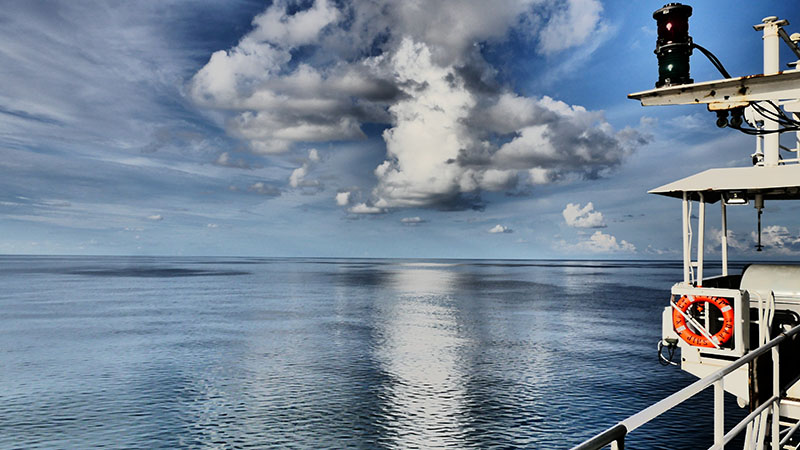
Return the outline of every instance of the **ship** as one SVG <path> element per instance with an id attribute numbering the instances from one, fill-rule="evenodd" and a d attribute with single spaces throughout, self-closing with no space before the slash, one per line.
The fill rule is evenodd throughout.
<path id="1" fill-rule="evenodd" d="M 658 358 L 664 365 L 676 365 L 699 380 L 577 445 L 572 450 L 623 449 L 628 434 L 707 389 L 713 389 L 713 444 L 710 449 L 722 449 L 738 436 L 746 450 L 795 450 L 800 448 L 800 314 L 800 264 L 750 264 L 740 273 L 729 272 L 727 208 L 751 204 L 758 216 L 756 249 L 761 252 L 761 218 L 765 203 L 800 200 L 800 71 L 795 61 L 788 64 L 788 70 L 780 70 L 780 46 L 787 45 L 795 57 L 800 58 L 800 33 L 787 34 L 788 21 L 771 15 L 753 27 L 763 38 L 763 73 L 732 78 L 713 53 L 693 42 L 688 32 L 692 6 L 671 2 L 653 13 L 659 31 L 655 49 L 660 73 L 655 89 L 629 94 L 628 98 L 642 102 L 642 106 L 704 104 L 716 117 L 716 124 L 754 136 L 755 144 L 751 166 L 712 168 L 653 189 L 648 192 L 681 200 L 681 229 L 684 278 L 673 285 L 661 317 L 662 338 L 658 343 Z M 720 208 L 721 273 L 710 274 L 706 269 L 706 209 Z M 708 57 L 724 78 L 697 83 L 690 78 L 689 59 L 695 50 Z M 728 430 L 725 425 L 725 398 L 732 395 L 747 415 Z M 794 149 L 781 145 L 780 136 L 784 133 L 796 134 Z"/>

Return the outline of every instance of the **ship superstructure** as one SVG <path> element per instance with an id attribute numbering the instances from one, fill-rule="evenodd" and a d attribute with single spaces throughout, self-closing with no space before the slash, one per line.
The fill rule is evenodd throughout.
<path id="1" fill-rule="evenodd" d="M 779 51 L 784 42 L 799 59 L 800 34 L 788 35 L 784 29 L 788 21 L 769 16 L 753 28 L 763 33 L 764 74 L 731 78 L 713 54 L 693 42 L 687 30 L 692 8 L 673 2 L 653 13 L 659 30 L 656 52 L 659 63 L 659 78 L 656 89 L 630 94 L 629 98 L 641 101 L 642 105 L 702 104 L 717 115 L 717 126 L 729 127 L 754 136 L 756 144 L 751 167 L 710 169 L 651 190 L 650 193 L 681 199 L 681 226 L 683 257 L 683 280 L 672 286 L 671 297 L 662 314 L 662 338 L 658 345 L 659 359 L 665 364 L 673 364 L 701 379 L 580 445 L 574 449 L 624 448 L 625 435 L 698 393 L 714 386 L 714 449 L 719 449 L 743 432 L 746 450 L 800 449 L 800 381 L 800 265 L 751 264 L 741 273 L 729 273 L 727 208 L 752 204 L 758 216 L 757 249 L 761 252 L 761 216 L 765 203 L 800 199 L 800 73 L 795 62 L 789 64 L 790 70 L 780 71 Z M 705 269 L 706 211 L 712 207 L 719 208 L 721 220 L 721 273 L 710 275 Z M 696 48 L 708 57 L 726 78 L 695 84 L 689 76 L 689 57 Z M 749 415 L 729 431 L 724 428 L 724 392 L 734 395 L 740 407 L 749 409 Z M 781 133 L 794 133 L 794 148 L 781 146 Z"/>

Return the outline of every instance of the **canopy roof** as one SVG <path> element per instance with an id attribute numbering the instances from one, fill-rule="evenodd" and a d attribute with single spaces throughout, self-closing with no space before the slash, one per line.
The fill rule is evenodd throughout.
<path id="1" fill-rule="evenodd" d="M 775 200 L 800 199 L 800 164 L 766 167 L 755 166 L 742 168 L 725 168 L 711 169 L 667 184 L 649 191 L 649 193 L 679 198 L 686 192 L 690 200 L 698 200 L 701 192 L 706 203 L 713 203 L 719 200 L 722 195 L 732 192 L 743 192 L 747 198 L 753 198 L 754 194 L 762 194 L 765 200 Z"/>

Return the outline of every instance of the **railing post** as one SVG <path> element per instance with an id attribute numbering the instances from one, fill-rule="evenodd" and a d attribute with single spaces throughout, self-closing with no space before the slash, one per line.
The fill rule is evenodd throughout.
<path id="1" fill-rule="evenodd" d="M 691 267 L 690 269 L 691 261 L 691 249 L 689 240 L 689 236 L 691 224 L 689 214 L 689 201 L 687 192 L 683 192 L 682 209 L 682 227 L 683 249 L 684 282 L 687 285 L 691 283 Z"/>
<path id="2" fill-rule="evenodd" d="M 705 218 L 705 210 L 706 205 L 703 194 L 699 193 L 698 223 L 697 246 L 697 263 L 698 267 L 697 272 L 697 287 L 701 287 L 703 282 L 704 272 L 704 240 Z"/>
<path id="3" fill-rule="evenodd" d="M 728 276 L 728 262 L 727 249 L 728 245 L 727 234 L 727 217 L 726 206 L 724 201 L 720 201 L 721 207 L 722 226 L 721 245 L 721 252 L 722 274 L 724 276 Z M 797 132 L 798 136 L 798 140 L 800 141 L 800 131 Z"/>
<path id="4" fill-rule="evenodd" d="M 772 450 L 780 450 L 779 422 L 780 418 L 780 377 L 779 368 L 780 370 L 778 345 L 772 346 L 773 372 L 773 395 L 776 399 L 772 408 L 772 425 L 771 434 Z"/>
<path id="5" fill-rule="evenodd" d="M 724 449 L 724 382 L 724 378 L 720 378 L 718 381 L 714 382 L 714 442 L 720 450 Z"/>

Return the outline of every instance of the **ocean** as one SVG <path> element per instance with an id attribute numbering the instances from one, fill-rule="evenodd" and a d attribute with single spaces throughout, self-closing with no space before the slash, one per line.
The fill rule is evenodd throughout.
<path id="1" fill-rule="evenodd" d="M 661 311 L 668 302 L 670 285 L 682 278 L 681 261 L 534 261 L 253 258 L 84 257 L 0 256 L 0 448 L 514 448 L 567 449 L 694 381 L 694 376 L 659 364 L 655 349 L 661 333 Z M 713 397 L 711 390 L 629 435 L 626 447 L 640 449 L 699 449 L 712 445 Z M 742 413 L 728 397 L 728 429 Z"/>

